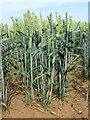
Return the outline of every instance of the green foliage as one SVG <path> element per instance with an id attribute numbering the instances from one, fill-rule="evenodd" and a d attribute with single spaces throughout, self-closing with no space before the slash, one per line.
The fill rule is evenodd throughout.
<path id="1" fill-rule="evenodd" d="M 8 80 L 4 80 L 5 84 L 3 92 L 3 99 L 7 98 L 6 88 L 8 87 L 7 82 L 9 84 L 12 78 L 11 76 L 14 75 L 19 75 L 22 82 L 23 89 L 25 93 L 25 98 L 27 103 L 29 103 L 33 100 L 34 100 L 37 95 L 42 105 L 45 106 L 51 102 L 52 97 L 56 94 L 59 98 L 63 100 L 66 92 L 67 90 L 68 81 L 67 77 L 67 73 L 77 68 L 77 64 L 75 63 L 74 63 L 77 59 L 77 63 L 81 60 L 82 60 L 83 71 L 84 75 L 87 75 L 86 71 L 87 69 L 87 53 L 88 55 L 87 46 L 87 23 L 85 22 L 77 22 L 70 16 L 69 18 L 68 13 L 65 13 L 65 19 L 61 19 L 61 17 L 56 11 L 56 20 L 53 20 L 53 17 L 51 12 L 45 21 L 40 14 L 40 17 L 36 16 L 34 12 L 30 13 L 30 11 L 26 11 L 23 16 L 23 19 L 19 18 L 15 18 L 11 17 L 12 21 L 12 25 L 8 28 L 7 24 L 0 24 L 0 28 L 2 29 L 1 38 L 0 40 L 2 44 L 2 50 L 1 48 L 2 56 L 2 65 L 3 67 L 4 79 L 9 73 Z"/>

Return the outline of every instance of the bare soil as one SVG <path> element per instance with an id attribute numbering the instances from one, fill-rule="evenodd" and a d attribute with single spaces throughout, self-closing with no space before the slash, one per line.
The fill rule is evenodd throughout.
<path id="1" fill-rule="evenodd" d="M 53 98 L 51 103 L 47 108 L 43 108 L 38 102 L 39 101 L 35 101 L 30 105 L 26 105 L 24 101 L 23 103 L 24 98 L 23 94 L 18 93 L 18 94 L 13 96 L 11 100 L 7 110 L 3 112 L 3 118 L 88 118 L 88 114 L 87 97 L 87 91 L 88 81 L 84 81 L 80 78 L 76 76 L 80 76 L 81 74 L 79 70 L 77 70 L 68 74 L 69 77 L 71 82 L 69 84 L 68 92 L 66 94 L 64 101 L 62 102 L 56 97 Z"/>

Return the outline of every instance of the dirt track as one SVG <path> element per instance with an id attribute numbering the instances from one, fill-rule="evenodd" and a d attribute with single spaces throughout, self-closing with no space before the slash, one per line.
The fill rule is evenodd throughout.
<path id="1" fill-rule="evenodd" d="M 88 110 L 86 106 L 86 102 L 84 98 L 78 94 L 74 89 L 72 92 L 71 90 L 69 95 L 68 93 L 66 98 L 65 96 L 65 101 L 63 103 L 59 103 L 61 102 L 56 98 L 54 98 L 52 102 L 49 106 L 48 109 L 52 111 L 51 112 L 46 110 L 47 109 L 42 108 L 38 103 L 34 103 L 31 107 L 31 104 L 30 106 L 26 105 L 25 104 L 22 100 L 23 100 L 23 95 L 18 94 L 18 95 L 13 97 L 11 101 L 11 103 L 6 112 L 3 113 L 3 117 L 6 118 L 59 118 L 57 117 L 62 118 L 87 118 L 88 116 Z"/>

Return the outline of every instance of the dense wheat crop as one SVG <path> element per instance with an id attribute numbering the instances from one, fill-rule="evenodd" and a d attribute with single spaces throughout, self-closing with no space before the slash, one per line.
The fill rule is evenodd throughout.
<path id="1" fill-rule="evenodd" d="M 88 58 L 88 43 L 87 38 L 88 30 L 88 26 L 87 22 L 78 22 L 74 20 L 73 20 L 71 16 L 68 16 L 68 13 L 65 13 L 65 17 L 63 20 L 60 15 L 56 12 L 56 19 L 54 20 L 51 12 L 49 16 L 47 16 L 47 19 L 43 19 L 41 15 L 39 16 L 41 17 L 36 16 L 34 12 L 32 14 L 28 11 L 23 14 L 23 19 L 19 18 L 15 18 L 11 17 L 12 21 L 11 27 L 10 25 L 9 28 L 7 24 L 0 24 L 0 75 L 0 79 L 2 83 L 2 99 L 5 103 L 8 99 L 9 95 L 8 87 L 11 81 L 13 76 L 18 75 L 20 79 L 21 83 L 22 84 L 20 84 L 24 92 L 25 99 L 27 103 L 30 103 L 38 97 L 39 100 L 43 106 L 45 106 L 51 102 L 53 95 L 57 95 L 59 99 L 63 100 L 66 92 L 67 92 L 68 83 L 69 81 L 67 75 L 68 72 L 73 70 L 78 67 L 80 67 L 77 65 L 81 63 L 82 69 L 82 74 L 84 79 L 86 79 L 88 72 L 87 74 Z"/>

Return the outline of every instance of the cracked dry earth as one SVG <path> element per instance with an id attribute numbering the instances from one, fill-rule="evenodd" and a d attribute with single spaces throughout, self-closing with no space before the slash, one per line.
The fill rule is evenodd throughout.
<path id="1" fill-rule="evenodd" d="M 7 110 L 4 112 L 3 113 L 3 118 L 88 118 L 88 113 L 87 98 L 86 100 L 87 96 L 87 91 L 88 81 L 83 81 L 78 78 L 74 76 L 74 73 L 70 73 L 69 76 L 72 82 L 71 81 L 68 89 L 68 91 L 63 102 L 59 102 L 61 101 L 56 97 L 53 98 L 51 103 L 46 109 L 42 107 L 41 106 L 38 102 L 38 101 L 33 102 L 33 104 L 31 105 L 26 105 L 23 101 L 23 94 L 18 94 L 12 97 L 11 102 L 10 100 L 10 105 L 9 105 Z"/>

